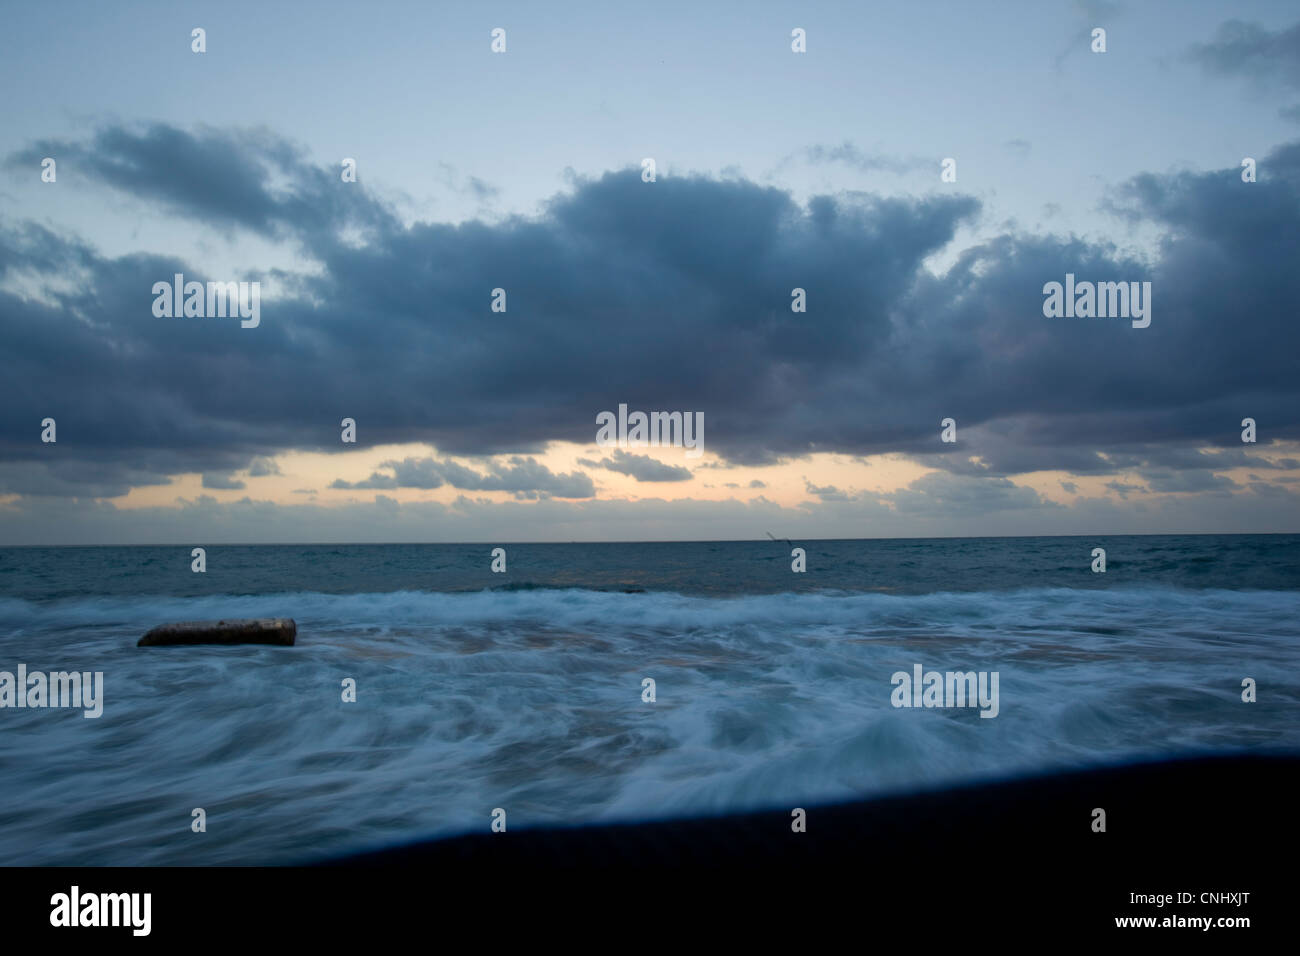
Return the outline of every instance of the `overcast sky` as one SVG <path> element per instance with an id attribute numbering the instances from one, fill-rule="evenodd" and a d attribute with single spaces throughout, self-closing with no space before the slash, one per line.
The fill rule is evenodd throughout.
<path id="1" fill-rule="evenodd" d="M 0 544 L 588 540 L 1161 532 L 1300 531 L 1300 17 L 1293 2 L 1092 2 L 849 4 L 75 4 L 14 6 L 0 35 L 0 401 Z M 622 403 L 633 409 L 704 413 L 703 456 L 675 448 L 598 448 L 595 416 Z M 179 273 L 188 280 L 260 282 L 260 320 L 155 316 L 153 285 Z M 1043 286 L 1069 274 L 1081 281 L 1151 283 L 1150 320 L 1046 317 Z M 341 419 L 355 419 L 357 443 L 341 441 Z M 1257 442 L 1242 443 L 1242 419 L 1255 419 Z M 791 311 L 793 288 L 806 290 L 807 312 Z M 955 419 L 957 442 L 941 441 L 943 419 Z M 495 288 L 506 289 L 507 311 L 491 310 Z M 806 53 L 791 50 L 794 29 L 806 31 Z M 505 53 L 491 50 L 493 29 L 505 30 Z M 44 419 L 55 419 L 57 441 L 42 441 Z"/>

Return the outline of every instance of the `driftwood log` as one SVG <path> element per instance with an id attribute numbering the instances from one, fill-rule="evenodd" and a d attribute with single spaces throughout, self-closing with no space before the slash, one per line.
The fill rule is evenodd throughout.
<path id="1" fill-rule="evenodd" d="M 138 642 L 137 647 L 214 644 L 226 645 L 243 644 L 262 644 L 291 646 L 295 643 L 296 625 L 295 620 L 284 618 L 266 618 L 262 619 L 237 619 L 214 621 L 181 622 L 161 625 L 148 631 Z"/>

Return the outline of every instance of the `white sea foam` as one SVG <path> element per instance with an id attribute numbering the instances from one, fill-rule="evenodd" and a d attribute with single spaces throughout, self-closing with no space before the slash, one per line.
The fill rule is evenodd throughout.
<path id="1" fill-rule="evenodd" d="M 1055 589 L 906 596 L 830 593 L 721 598 L 560 590 L 68 599 L 37 603 L 0 598 L 0 659 L 55 671 L 68 662 L 104 673 L 113 704 L 98 721 L 71 720 L 62 712 L 5 710 L 0 745 L 0 863 L 62 864 L 286 862 L 486 826 L 492 807 L 507 807 L 512 827 L 808 804 L 934 784 L 1144 755 L 1294 745 L 1300 724 L 1299 594 L 1146 588 L 1078 591 Z M 940 670 L 999 671 L 1001 704 L 998 720 L 980 720 L 975 709 L 896 709 L 890 705 L 891 674 L 918 663 Z M 283 615 L 298 619 L 297 647 L 135 648 L 147 627 L 170 620 Z M 189 809 L 202 805 L 222 839 L 188 838 Z M 1241 703 L 1238 686 L 1246 675 L 1257 680 L 1270 705 Z M 356 679 L 357 703 L 341 702 L 340 681 Z M 641 701 L 641 678 L 656 679 L 657 700 Z"/>

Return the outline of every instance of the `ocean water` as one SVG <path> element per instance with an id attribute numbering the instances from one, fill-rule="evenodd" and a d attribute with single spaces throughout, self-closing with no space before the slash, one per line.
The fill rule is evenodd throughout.
<path id="1" fill-rule="evenodd" d="M 0 865 L 264 864 L 308 861 L 435 835 L 488 829 L 494 808 L 505 808 L 509 828 L 649 818 L 817 803 L 1104 762 L 1209 751 L 1294 749 L 1300 745 L 1300 535 L 507 545 L 507 573 L 490 573 L 491 545 L 207 547 L 207 573 L 191 573 L 189 547 L 0 549 L 0 671 L 103 671 L 103 715 L 89 720 L 78 709 L 0 709 Z M 136 648 L 143 631 L 166 621 L 288 615 L 298 622 L 297 647 Z M 999 715 L 981 719 L 978 708 L 895 708 L 891 676 L 919 664 L 926 670 L 999 673 Z M 807 549 L 808 572 L 791 573 L 791 546 Z M 1106 548 L 1107 573 L 1091 573 L 1091 549 Z M 206 810 L 207 833 L 191 833 L 191 810 Z M 1242 703 L 1241 681 L 1255 679 L 1259 701 Z M 356 680 L 356 703 L 341 700 L 343 679 Z M 646 677 L 655 680 L 656 702 L 641 700 Z"/>

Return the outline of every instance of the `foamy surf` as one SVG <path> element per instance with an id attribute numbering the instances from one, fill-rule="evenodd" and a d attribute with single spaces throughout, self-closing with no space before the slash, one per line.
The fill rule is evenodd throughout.
<path id="1" fill-rule="evenodd" d="M 88 722 L 75 713 L 8 710 L 0 743 L 0 861 L 13 864 L 286 863 L 485 826 L 493 807 L 507 807 L 511 827 L 634 819 L 825 802 L 931 785 L 1134 757 L 1293 745 L 1300 727 L 1300 653 L 1294 630 L 1300 599 L 1295 592 L 1150 588 L 1056 589 L 911 595 L 831 592 L 714 598 L 663 592 L 628 594 L 568 589 L 350 594 L 297 593 L 184 597 L 0 599 L 0 669 L 20 656 L 31 668 L 103 671 L 104 716 Z M 299 646 L 138 650 L 133 643 L 153 622 L 218 617 L 236 610 L 246 616 L 293 616 L 299 624 Z M 890 705 L 891 674 L 917 666 L 1000 673 L 1001 707 L 993 721 L 969 709 L 900 709 Z M 1268 689 L 1265 702 L 1241 702 L 1243 676 Z M 190 811 L 205 808 L 209 834 L 190 833 Z M 343 679 L 356 680 L 357 702 L 342 702 Z M 655 680 L 655 702 L 641 699 L 646 677 Z"/>

